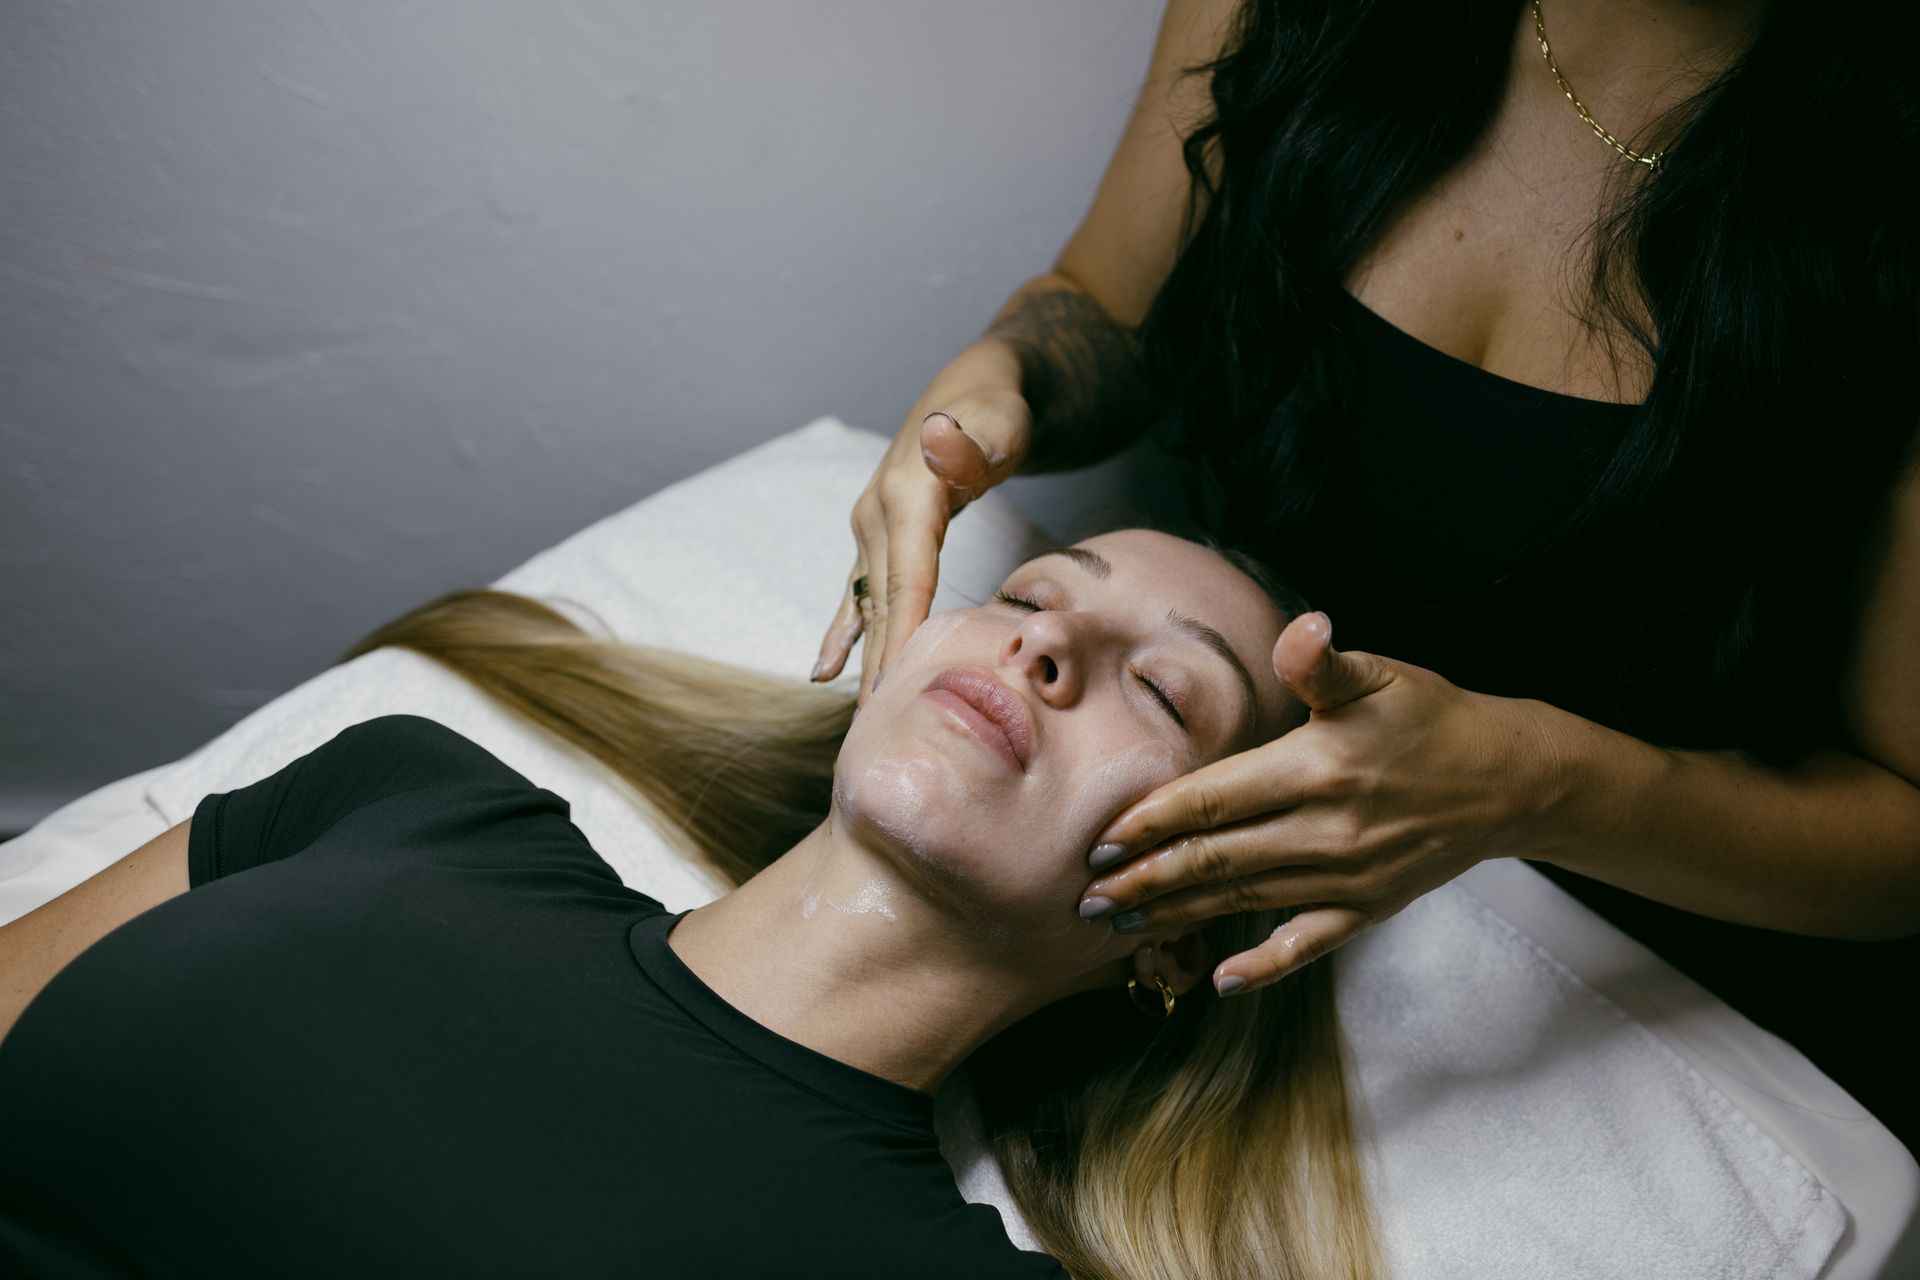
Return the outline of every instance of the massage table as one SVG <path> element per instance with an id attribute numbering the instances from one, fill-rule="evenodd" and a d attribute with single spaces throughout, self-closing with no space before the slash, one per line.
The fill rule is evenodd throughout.
<path id="1" fill-rule="evenodd" d="M 1902 1143 L 1798 1051 L 1735 1012 L 1516 858 L 1484 862 L 1331 955 L 1349 1053 L 1364 1160 L 1393 1274 L 1406 1280 L 1440 1277 L 1790 1277 L 1799 1280 L 1883 1280 L 1920 1276 L 1920 1169 Z M 674 648 L 804 679 L 853 553 L 845 519 L 889 439 L 826 416 L 640 500 L 542 552 L 492 585 L 542 597 L 594 634 Z M 467 735 L 572 805 L 572 818 L 625 881 L 678 911 L 712 900 L 726 887 L 678 855 L 648 821 L 625 781 L 580 751 L 513 716 L 454 674 L 410 651 L 380 650 L 328 670 L 266 704 L 199 749 L 79 796 L 0 849 L 0 923 L 15 918 L 73 886 L 191 814 L 200 797 L 260 779 L 354 723 L 395 711 L 427 715 Z M 952 523 L 934 611 L 984 602 L 1007 570 L 1091 513 L 1051 476 L 1044 509 L 1021 510 L 1004 486 L 971 505 Z M 1017 1243 L 1037 1247 L 980 1137 L 977 1110 L 962 1071 L 936 1099 L 942 1145 L 967 1200 L 995 1205 Z M 861 669 L 857 651 L 835 685 L 852 695 Z"/>

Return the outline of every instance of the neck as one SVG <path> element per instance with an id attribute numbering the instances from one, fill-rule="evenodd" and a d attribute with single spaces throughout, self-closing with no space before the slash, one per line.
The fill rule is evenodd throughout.
<path id="1" fill-rule="evenodd" d="M 1664 106 L 1696 91 L 1731 65 L 1748 46 L 1770 6 L 1770 0 L 1538 0 L 1554 60 L 1584 102 L 1598 113 L 1597 103 L 1629 109 L 1656 99 Z M 1529 4 L 1524 10 L 1523 31 L 1535 75 L 1544 71 Z"/>
<path id="2" fill-rule="evenodd" d="M 969 922 L 938 908 L 926 891 L 909 883 L 893 860 L 846 837 L 832 815 L 789 852 L 729 894 L 686 915 L 669 935 L 669 946 L 705 984 L 748 1017 L 791 1040 L 876 1075 L 931 1094 L 981 1044 L 1028 1013 L 1076 990 L 1070 978 L 1051 988 L 1020 963 L 1004 929 Z"/>

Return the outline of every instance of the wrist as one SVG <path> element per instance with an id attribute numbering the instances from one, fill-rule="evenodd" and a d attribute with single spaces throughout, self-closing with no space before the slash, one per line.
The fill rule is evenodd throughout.
<path id="1" fill-rule="evenodd" d="M 1517 722 L 1514 776 L 1523 799 L 1523 813 L 1513 854 L 1585 874 L 1592 874 L 1594 852 L 1616 848 L 1656 779 L 1677 762 L 1671 752 L 1537 699 L 1501 699 L 1510 704 Z"/>
<path id="2" fill-rule="evenodd" d="M 1030 401 L 1027 364 L 1022 353 L 1012 342 L 992 335 L 987 335 L 977 339 L 961 351 L 943 372 L 946 377 L 956 379 L 971 389 L 985 385 L 1003 392 L 1010 391 Z"/>

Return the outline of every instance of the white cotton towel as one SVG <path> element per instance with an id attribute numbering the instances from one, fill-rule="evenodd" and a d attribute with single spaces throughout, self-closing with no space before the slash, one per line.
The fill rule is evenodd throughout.
<path id="1" fill-rule="evenodd" d="M 1352 1085 L 1368 1177 L 1392 1276 L 1403 1280 L 1813 1280 L 1847 1227 L 1847 1211 L 1823 1185 L 1674 1052 L 1475 896 L 1471 874 L 1424 897 L 1319 963 L 1336 964 L 1339 1020 L 1351 1052 Z M 982 1140 L 976 1102 L 959 1078 L 938 1100 L 944 1149 L 969 1200 L 998 1205 L 1016 1242 L 1039 1248 Z"/>
<path id="2" fill-rule="evenodd" d="M 1365 1122 L 1375 1137 L 1368 1173 L 1382 1200 L 1396 1208 L 1383 1230 L 1398 1275 L 1422 1277 L 1520 1276 L 1808 1280 L 1818 1274 L 1846 1226 L 1846 1210 L 1813 1176 L 1659 1039 L 1474 896 L 1471 872 L 1337 951 L 1340 1021 L 1352 1047 Z"/>

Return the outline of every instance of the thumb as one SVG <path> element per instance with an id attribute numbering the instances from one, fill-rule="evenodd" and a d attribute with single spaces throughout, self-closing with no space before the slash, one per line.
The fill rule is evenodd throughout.
<path id="1" fill-rule="evenodd" d="M 1300 615 L 1289 623 L 1274 646 L 1273 661 L 1275 672 L 1293 695 L 1315 712 L 1329 710 L 1372 694 L 1393 680 L 1391 668 L 1370 653 L 1336 651 L 1331 644 L 1331 622 L 1327 615 L 1317 611 Z"/>
<path id="2" fill-rule="evenodd" d="M 972 491 L 993 487 L 1010 475 L 1018 461 L 1007 439 L 1014 433 L 999 421 L 999 415 L 983 406 L 956 405 L 953 409 L 932 411 L 923 420 L 920 435 L 922 455 L 930 471 L 967 496 L 978 496 Z M 968 426 L 960 426 L 963 417 Z"/>

